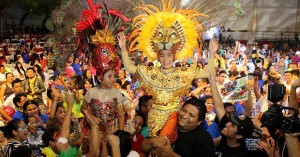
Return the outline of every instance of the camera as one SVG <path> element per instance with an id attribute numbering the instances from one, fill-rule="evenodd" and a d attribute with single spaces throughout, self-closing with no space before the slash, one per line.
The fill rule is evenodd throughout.
<path id="1" fill-rule="evenodd" d="M 268 85 L 268 95 L 267 93 L 268 100 L 274 103 L 278 102 L 282 100 L 283 100 L 284 96 L 286 92 L 286 87 L 284 85 L 280 84 L 272 84 Z"/>
<path id="2" fill-rule="evenodd" d="M 291 134 L 295 133 L 300 132 L 300 120 L 298 116 L 298 110 L 294 108 L 286 107 L 275 104 L 273 104 L 269 109 L 269 110 L 264 113 L 261 118 L 262 126 L 260 127 L 267 127 L 271 134 L 273 130 L 275 133 L 275 129 L 279 129 L 279 130 L 284 132 L 285 133 Z M 282 112 L 284 110 L 291 110 L 295 113 L 293 115 L 289 117 L 285 117 Z"/>
<path id="3" fill-rule="evenodd" d="M 272 102 L 273 104 L 274 105 L 270 106 L 268 110 L 262 115 L 261 119 L 262 125 L 261 127 L 267 127 L 270 133 L 270 134 L 274 134 L 276 130 L 277 129 L 278 129 L 283 132 L 286 133 L 290 134 L 300 132 L 300 120 L 298 116 L 298 110 L 294 108 L 286 107 L 276 104 L 280 101 L 283 100 L 286 90 L 285 86 L 281 84 L 270 84 L 268 87 L 268 100 Z M 283 115 L 283 110 L 286 110 L 293 111 L 294 115 L 287 117 Z"/>

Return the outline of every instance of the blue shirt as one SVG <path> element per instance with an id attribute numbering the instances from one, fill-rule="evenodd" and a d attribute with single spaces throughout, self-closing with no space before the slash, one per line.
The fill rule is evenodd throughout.
<path id="1" fill-rule="evenodd" d="M 82 71 L 79 69 L 81 68 L 81 64 L 77 63 L 79 64 L 73 63 L 72 66 L 74 70 L 76 75 L 82 75 Z"/>
<path id="2" fill-rule="evenodd" d="M 17 118 L 23 121 L 24 121 L 24 115 L 22 111 L 21 113 L 18 109 L 14 114 L 12 118 L 12 120 L 17 119 Z"/>
<path id="3" fill-rule="evenodd" d="M 234 106 L 236 110 L 236 114 L 239 116 L 242 115 L 245 110 L 243 106 L 238 102 L 236 102 L 235 101 Z"/>

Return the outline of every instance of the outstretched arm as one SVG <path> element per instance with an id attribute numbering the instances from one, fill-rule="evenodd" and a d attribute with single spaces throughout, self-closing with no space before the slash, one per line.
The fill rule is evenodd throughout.
<path id="1" fill-rule="evenodd" d="M 122 58 L 125 69 L 127 71 L 134 74 L 136 72 L 137 68 L 132 62 L 129 57 L 128 55 L 128 51 L 126 47 L 126 38 L 124 33 L 122 32 L 120 33 L 119 33 L 117 38 L 122 52 Z"/>
<path id="2" fill-rule="evenodd" d="M 214 69 L 215 65 L 215 55 L 218 49 L 219 45 L 218 41 L 214 38 L 212 39 L 211 40 L 209 44 L 209 53 L 208 66 L 206 67 L 213 67 Z M 210 76 L 209 70 L 207 69 L 205 69 L 199 73 L 197 77 L 196 75 L 196 78 L 209 78 Z"/>
<path id="3" fill-rule="evenodd" d="M 209 80 L 211 85 L 212 95 L 215 106 L 215 111 L 216 109 L 218 119 L 221 120 L 224 115 L 225 115 L 225 111 L 222 100 L 219 94 L 216 83 L 216 71 L 214 65 L 209 65 L 208 68 L 209 76 Z M 209 60 L 213 60 L 214 54 L 216 53 L 218 46 L 218 41 L 217 43 L 216 39 L 212 39 L 209 46 L 210 48 L 210 56 Z"/>

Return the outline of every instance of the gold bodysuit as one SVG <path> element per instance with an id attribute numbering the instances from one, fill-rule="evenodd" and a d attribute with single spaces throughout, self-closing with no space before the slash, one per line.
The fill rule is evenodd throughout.
<path id="1" fill-rule="evenodd" d="M 156 67 L 150 67 L 139 65 L 135 74 L 140 82 L 140 88 L 145 90 L 148 94 L 153 96 L 155 99 L 153 106 L 148 115 L 148 125 L 149 137 L 154 137 L 158 136 L 160 131 L 166 123 L 169 117 L 172 112 L 177 112 L 179 109 L 179 105 L 182 97 L 188 93 L 190 89 L 192 80 L 199 74 L 200 68 L 195 66 L 191 67 L 179 67 L 168 69 L 164 69 Z"/>

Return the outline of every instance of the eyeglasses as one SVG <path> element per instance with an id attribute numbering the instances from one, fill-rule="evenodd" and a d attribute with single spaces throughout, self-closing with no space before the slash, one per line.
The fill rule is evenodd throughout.
<path id="1" fill-rule="evenodd" d="M 28 126 L 34 126 L 38 125 L 38 122 L 30 122 L 29 121 Z"/>
<path id="2" fill-rule="evenodd" d="M 41 111 L 47 111 L 49 109 L 46 107 L 40 110 Z"/>
<path id="3" fill-rule="evenodd" d="M 213 103 L 205 103 L 206 106 L 213 106 L 215 104 Z"/>
<path id="4" fill-rule="evenodd" d="M 23 126 L 17 129 L 17 131 L 28 131 L 25 124 L 24 126 L 23 124 Z"/>

